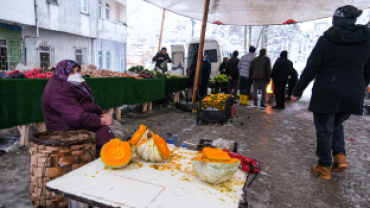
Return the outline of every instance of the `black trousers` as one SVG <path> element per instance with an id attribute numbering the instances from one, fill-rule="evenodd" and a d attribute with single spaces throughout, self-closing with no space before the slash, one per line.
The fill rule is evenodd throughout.
<path id="1" fill-rule="evenodd" d="M 285 108 L 285 98 L 286 100 L 285 96 L 286 84 L 280 84 L 274 83 L 274 92 L 276 103 L 276 107 L 280 107 Z"/>
<path id="2" fill-rule="evenodd" d="M 228 88 L 229 86 L 228 93 L 229 94 L 233 94 L 235 97 L 236 98 L 238 84 L 238 80 L 229 80 L 228 83 Z"/>
<path id="3" fill-rule="evenodd" d="M 199 97 L 203 97 L 203 96 L 207 95 L 208 87 L 200 87 L 199 90 Z"/>
<path id="4" fill-rule="evenodd" d="M 333 114 L 321 113 L 313 113 L 317 136 L 317 147 L 316 154 L 319 159 L 319 165 L 324 166 L 331 166 L 332 160 L 332 156 L 342 153 L 345 155 L 345 146 L 343 126 L 343 122 L 349 118 L 351 114 L 345 113 L 337 113 Z"/>

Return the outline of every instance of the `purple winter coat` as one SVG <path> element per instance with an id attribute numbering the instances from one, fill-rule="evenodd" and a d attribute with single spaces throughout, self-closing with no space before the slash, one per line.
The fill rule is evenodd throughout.
<path id="1" fill-rule="evenodd" d="M 71 83 L 62 79 L 55 75 L 48 81 L 43 93 L 41 105 L 46 125 L 48 131 L 70 131 L 80 129 L 84 129 L 92 131 L 96 134 L 96 146 L 102 146 L 111 139 L 114 138 L 114 134 L 110 130 L 109 126 L 101 126 L 101 120 L 99 115 L 103 113 L 101 108 L 83 91 L 79 88 Z M 91 90 L 86 82 L 82 83 L 91 94 L 92 94 Z"/>

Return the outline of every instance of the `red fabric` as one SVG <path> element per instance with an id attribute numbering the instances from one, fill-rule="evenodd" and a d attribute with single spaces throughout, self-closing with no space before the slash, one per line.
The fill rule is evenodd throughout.
<path id="1" fill-rule="evenodd" d="M 216 21 L 214 22 L 213 23 L 213 24 L 222 25 L 224 24 L 220 21 Z"/>
<path id="2" fill-rule="evenodd" d="M 239 168 L 241 170 L 245 172 L 250 173 L 251 167 L 252 164 L 257 163 L 257 160 L 243 156 L 234 152 L 232 152 L 228 150 L 222 150 L 228 153 L 231 158 L 236 158 L 240 160 L 241 162 Z M 255 173 L 260 173 L 260 170 L 256 170 L 252 173 L 257 174 Z"/>
<path id="3" fill-rule="evenodd" d="M 80 129 L 84 129 L 95 132 L 96 136 L 96 145 L 101 146 L 114 137 L 114 133 L 109 132 L 109 126 L 100 126 L 101 120 L 98 115 L 102 114 L 102 109 L 94 103 L 88 95 L 79 88 L 72 84 L 55 75 L 49 80 L 46 86 L 42 98 L 41 105 L 45 120 L 46 126 L 48 131 L 70 131 Z M 88 85 L 84 81 L 83 85 L 92 93 Z"/>
<path id="4" fill-rule="evenodd" d="M 281 24 L 293 24 L 297 23 L 295 20 L 291 19 L 290 19 L 285 22 Z"/>

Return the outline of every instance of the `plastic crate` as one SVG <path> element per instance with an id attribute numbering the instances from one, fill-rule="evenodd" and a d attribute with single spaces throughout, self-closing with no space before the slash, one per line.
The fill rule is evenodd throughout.
<path id="1" fill-rule="evenodd" d="M 231 112 L 232 100 L 230 96 L 228 96 L 226 100 L 220 102 L 216 100 L 212 101 L 203 101 L 203 100 L 206 96 L 203 97 L 198 100 L 197 122 L 199 125 L 199 121 L 206 122 L 214 122 L 218 123 L 222 125 L 227 122 L 230 118 L 231 116 Z"/>

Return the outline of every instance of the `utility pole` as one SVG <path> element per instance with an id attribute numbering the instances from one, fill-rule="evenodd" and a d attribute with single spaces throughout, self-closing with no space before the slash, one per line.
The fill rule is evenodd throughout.
<path id="1" fill-rule="evenodd" d="M 191 18 L 192 26 L 192 37 L 194 37 L 194 27 L 196 22 L 192 19 Z"/>

